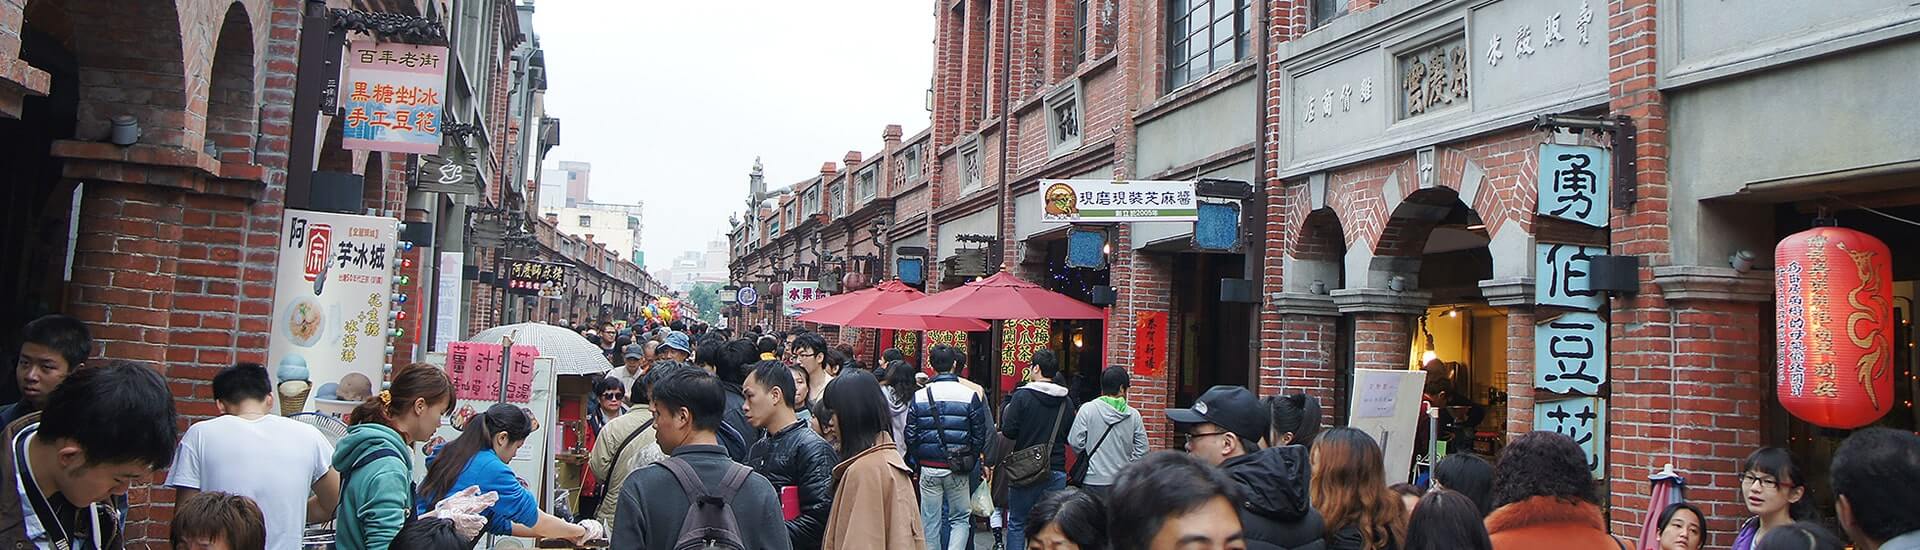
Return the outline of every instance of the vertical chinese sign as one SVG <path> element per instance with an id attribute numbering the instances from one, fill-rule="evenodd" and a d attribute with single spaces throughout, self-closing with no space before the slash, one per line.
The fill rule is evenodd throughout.
<path id="1" fill-rule="evenodd" d="M 1591 475 L 1598 480 L 1606 475 L 1606 421 L 1609 365 L 1606 296 L 1592 287 L 1592 258 L 1608 254 L 1605 246 L 1538 242 L 1535 257 L 1535 303 L 1539 308 L 1534 335 L 1534 429 L 1559 432 L 1576 440 L 1588 457 Z M 1610 210 L 1608 195 L 1612 162 L 1609 150 L 1593 147 L 1546 144 L 1539 149 L 1537 223 L 1571 223 L 1602 229 L 1608 226 Z"/>
<path id="2" fill-rule="evenodd" d="M 925 335 L 925 344 L 924 349 L 928 351 L 926 355 L 930 358 L 930 351 L 936 346 L 944 345 L 953 347 L 960 351 L 963 356 L 968 356 L 968 337 L 966 332 L 961 331 L 929 330 L 921 333 Z"/>
<path id="3" fill-rule="evenodd" d="M 1034 352 L 1047 347 L 1050 341 L 1050 321 L 1043 319 L 1002 320 L 1002 342 L 1000 352 L 1000 366 L 999 379 L 1001 391 L 1011 391 L 1019 385 L 1022 373 L 1030 365 Z"/>
<path id="4" fill-rule="evenodd" d="M 393 293 L 391 286 L 398 260 L 398 221 L 391 218 L 315 212 L 287 209 L 284 214 L 275 279 L 274 306 L 268 356 L 285 410 L 318 411 L 338 417 L 375 393 L 384 377 L 383 366 L 387 361 Z"/>
<path id="5" fill-rule="evenodd" d="M 1135 322 L 1135 345 L 1134 372 L 1135 376 L 1150 377 L 1157 376 L 1164 372 L 1167 365 L 1167 331 L 1168 313 L 1161 311 L 1142 311 L 1137 314 Z"/>
<path id="6" fill-rule="evenodd" d="M 440 133 L 448 59 L 446 47 L 360 40 L 353 42 L 346 60 L 345 110 L 342 147 L 346 149 L 430 155 L 439 152 L 442 140 Z"/>

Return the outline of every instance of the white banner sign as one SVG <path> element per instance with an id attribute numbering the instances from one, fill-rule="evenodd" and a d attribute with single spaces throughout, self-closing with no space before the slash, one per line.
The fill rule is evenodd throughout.
<path id="1" fill-rule="evenodd" d="M 830 294 L 818 290 L 818 281 L 789 281 L 783 285 L 782 290 L 783 294 L 781 302 L 784 316 L 793 317 L 805 311 L 794 306 L 800 303 L 826 297 Z"/>
<path id="2" fill-rule="evenodd" d="M 1197 221 L 1198 206 L 1195 195 L 1195 182 L 1191 181 L 1041 180 L 1042 221 L 1052 223 L 1077 222 L 1192 221 Z"/>
<path id="3" fill-rule="evenodd" d="M 379 390 L 387 355 L 394 269 L 398 263 L 398 219 L 305 211 L 288 209 L 284 216 L 276 274 L 272 329 L 269 344 L 269 363 L 280 399 L 303 410 L 341 416 Z"/>
<path id="4" fill-rule="evenodd" d="M 442 251 L 439 255 L 439 274 L 436 290 L 436 316 L 434 326 L 435 341 L 433 351 L 445 352 L 451 342 L 463 339 L 465 330 L 462 324 L 462 297 L 463 253 L 459 251 Z"/>

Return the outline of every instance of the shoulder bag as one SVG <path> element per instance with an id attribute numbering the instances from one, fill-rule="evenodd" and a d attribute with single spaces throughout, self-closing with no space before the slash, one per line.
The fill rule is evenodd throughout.
<path id="1" fill-rule="evenodd" d="M 1124 416 L 1106 425 L 1106 430 L 1093 446 L 1077 457 L 1076 461 L 1068 474 L 1067 485 L 1073 487 L 1082 487 L 1089 472 L 1091 461 L 1104 442 L 1119 423 L 1128 418 Z"/>
<path id="2" fill-rule="evenodd" d="M 1025 488 L 1041 484 L 1047 479 L 1050 468 L 1051 449 L 1057 437 L 1059 429 L 1066 417 L 1069 403 L 1063 400 L 1060 406 L 1060 412 L 1046 439 L 1041 443 L 1018 449 L 1008 454 L 1000 467 L 1005 471 L 1007 480 L 1012 486 Z"/>

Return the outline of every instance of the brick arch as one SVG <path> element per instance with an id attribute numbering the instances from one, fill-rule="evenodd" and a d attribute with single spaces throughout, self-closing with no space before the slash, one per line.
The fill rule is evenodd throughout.
<path id="1" fill-rule="evenodd" d="M 1423 256 L 1427 241 L 1436 225 L 1441 223 L 1454 208 L 1466 206 L 1460 202 L 1460 195 L 1457 190 L 1447 187 L 1432 187 L 1415 191 L 1399 204 L 1389 216 L 1374 249 L 1375 257 L 1418 257 Z M 1478 221 L 1478 213 L 1472 213 L 1473 221 Z"/>
<path id="2" fill-rule="evenodd" d="M 80 65 L 80 101 L 76 136 L 84 141 L 106 138 L 114 116 L 134 115 L 145 132 L 140 142 L 198 149 L 200 142 L 189 139 L 188 113 L 191 107 L 180 13 L 171 0 L 0 0 L 23 9 L 22 28 L 33 28 L 61 37 Z M 20 47 L 16 37 L 0 41 L 0 62 L 15 63 Z M 44 72 L 26 67 L 29 72 Z"/>
<path id="3" fill-rule="evenodd" d="M 253 34 L 253 24 L 244 4 L 236 1 L 230 4 L 221 22 L 207 84 L 204 151 L 224 162 L 252 163 L 258 139 L 258 120 L 255 40 Z"/>
<path id="4" fill-rule="evenodd" d="M 1347 246 L 1346 234 L 1338 214 L 1333 208 L 1323 208 L 1309 212 L 1302 221 L 1299 235 L 1288 252 L 1292 256 L 1298 259 L 1316 261 L 1339 261 L 1344 257 Z"/>

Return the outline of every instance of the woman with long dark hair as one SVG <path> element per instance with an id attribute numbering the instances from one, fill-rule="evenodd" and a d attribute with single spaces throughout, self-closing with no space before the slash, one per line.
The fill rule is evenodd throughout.
<path id="1" fill-rule="evenodd" d="M 1305 393 L 1295 393 L 1288 395 L 1276 395 L 1265 398 L 1270 410 L 1270 432 L 1268 438 L 1268 446 L 1275 447 L 1290 445 L 1312 446 L 1315 438 L 1321 428 L 1321 407 L 1318 399 Z"/>
<path id="2" fill-rule="evenodd" d="M 883 548 L 925 548 L 925 536 L 917 501 L 917 487 L 893 439 L 890 411 L 878 381 L 867 371 L 847 370 L 830 382 L 821 398 L 821 406 L 836 433 L 842 462 L 833 469 L 836 488 L 823 546 L 824 550 Z"/>
<path id="3" fill-rule="evenodd" d="M 497 535 L 550 538 L 584 541 L 596 534 L 598 523 L 577 525 L 540 511 L 538 498 L 526 490 L 508 466 L 534 429 L 532 418 L 518 406 L 500 403 L 469 419 L 458 438 L 444 445 L 428 459 L 428 472 L 420 486 L 415 503 L 415 512 L 422 515 L 441 500 L 467 487 L 478 486 L 481 492 L 494 492 L 499 496 L 494 505 L 480 513 L 489 520 L 485 532 Z"/>
<path id="4" fill-rule="evenodd" d="M 1659 550 L 1700 550 L 1703 546 L 1708 533 L 1705 522 L 1705 515 L 1700 509 L 1687 502 L 1676 502 L 1671 504 L 1661 513 L 1657 524 L 1660 528 L 1657 537 Z"/>
<path id="5" fill-rule="evenodd" d="M 1468 497 L 1458 492 L 1446 489 L 1436 489 L 1422 496 L 1411 515 L 1408 525 L 1404 550 L 1491 550 L 1492 545 L 1477 504 Z"/>
<path id="6" fill-rule="evenodd" d="M 1771 529 L 1794 522 L 1815 519 L 1814 505 L 1805 485 L 1807 478 L 1806 473 L 1786 449 L 1769 447 L 1756 450 L 1742 464 L 1740 495 L 1748 511 L 1754 515 L 1743 522 L 1730 550 L 1751 550 Z"/>
<path id="7" fill-rule="evenodd" d="M 1436 488 L 1444 488 L 1458 492 L 1473 501 L 1483 517 L 1492 512 L 1490 494 L 1494 472 L 1493 467 L 1486 459 L 1472 453 L 1454 453 L 1446 456 L 1434 465 L 1432 479 Z"/>
<path id="8" fill-rule="evenodd" d="M 453 402 L 453 386 L 447 375 L 434 365 L 419 363 L 400 368 L 390 386 L 354 409 L 348 418 L 352 424 L 347 433 L 336 445 L 332 463 L 341 476 L 340 500 L 335 510 L 336 547 L 342 550 L 385 550 L 413 513 L 411 485 L 412 477 L 411 445 L 431 438 Z"/>
<path id="9" fill-rule="evenodd" d="M 882 380 L 885 385 L 883 389 L 890 412 L 892 424 L 892 434 L 896 444 L 904 445 L 906 425 L 911 411 L 911 402 L 920 386 L 915 376 L 920 370 L 903 361 L 892 361 L 882 370 L 885 374 Z"/>
<path id="10" fill-rule="evenodd" d="M 1336 427 L 1321 433 L 1312 447 L 1310 484 L 1313 505 L 1325 518 L 1327 549 L 1332 550 L 1398 550 L 1405 539 L 1408 518 L 1406 509 L 1396 494 L 1385 483 L 1383 451 L 1366 432 L 1347 427 Z"/>

